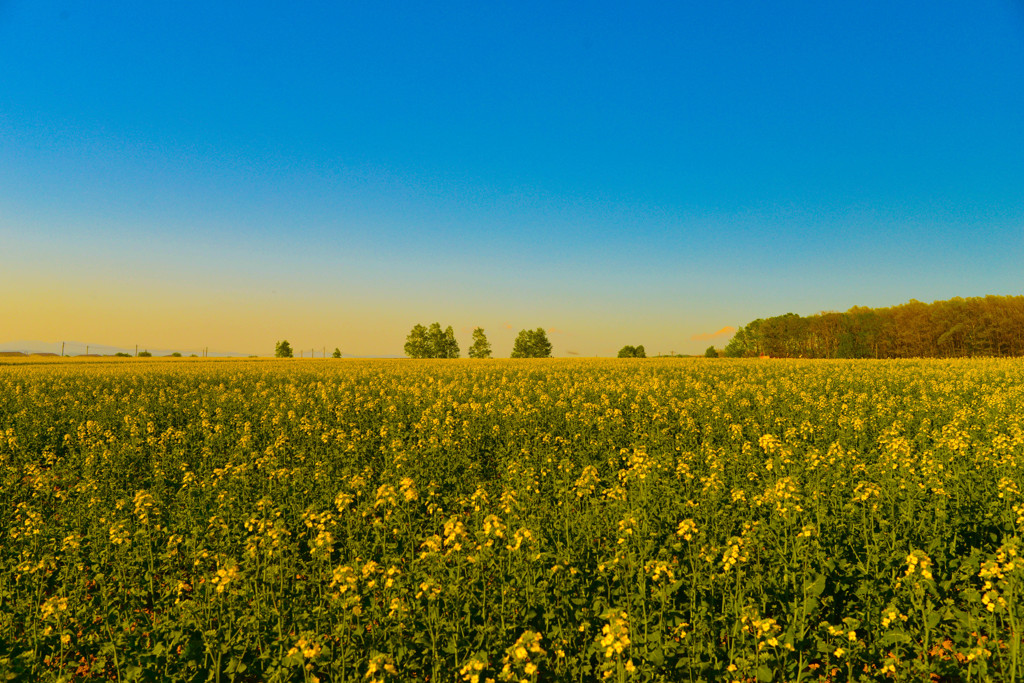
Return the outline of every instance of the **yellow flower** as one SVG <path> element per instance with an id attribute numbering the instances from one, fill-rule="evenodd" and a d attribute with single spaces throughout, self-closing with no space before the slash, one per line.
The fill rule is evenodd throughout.
<path id="1" fill-rule="evenodd" d="M 54 596 L 43 603 L 41 606 L 42 617 L 46 619 L 59 613 L 67 610 L 68 606 L 68 602 L 66 597 Z"/>
<path id="2" fill-rule="evenodd" d="M 676 535 L 689 542 L 698 532 L 698 528 L 693 519 L 688 518 L 681 521 L 678 526 L 676 531 Z"/>
<path id="3" fill-rule="evenodd" d="M 516 670 L 521 669 L 527 675 L 533 675 L 537 673 L 539 668 L 537 663 L 538 659 L 546 655 L 546 651 L 540 645 L 542 638 L 541 634 L 527 629 L 517 640 L 514 644 L 507 649 L 503 659 L 503 666 L 498 678 L 505 681 L 521 680 L 516 676 Z"/>
<path id="4" fill-rule="evenodd" d="M 215 588 L 216 593 L 223 593 L 237 577 L 239 573 L 237 565 L 229 564 L 218 569 L 212 582 Z"/>

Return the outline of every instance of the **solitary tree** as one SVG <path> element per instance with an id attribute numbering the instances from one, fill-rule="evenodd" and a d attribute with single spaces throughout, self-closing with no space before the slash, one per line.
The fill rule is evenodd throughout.
<path id="1" fill-rule="evenodd" d="M 515 340 L 511 358 L 546 358 L 551 357 L 552 347 L 543 328 L 540 327 L 535 330 L 521 330 Z"/>
<path id="2" fill-rule="evenodd" d="M 646 358 L 646 353 L 643 345 L 635 346 L 625 345 L 618 353 L 618 358 Z"/>
<path id="3" fill-rule="evenodd" d="M 472 333 L 473 343 L 468 351 L 470 358 L 481 359 L 490 358 L 492 353 L 491 346 L 485 335 L 483 328 L 475 327 Z"/>
<path id="4" fill-rule="evenodd" d="M 716 358 L 720 355 L 713 345 L 707 348 L 704 354 L 705 357 L 710 358 Z"/>
<path id="5" fill-rule="evenodd" d="M 332 358 L 341 358 L 342 354 L 339 348 L 336 347 L 332 355 Z"/>
<path id="6" fill-rule="evenodd" d="M 275 349 L 275 357 L 280 358 L 293 358 L 293 351 L 291 346 L 287 340 L 277 342 Z"/>

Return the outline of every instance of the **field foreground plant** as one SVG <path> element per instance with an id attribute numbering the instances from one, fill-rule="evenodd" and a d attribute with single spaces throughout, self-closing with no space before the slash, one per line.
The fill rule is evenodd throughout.
<path id="1" fill-rule="evenodd" d="M 1020 680 L 1024 674 L 1021 650 L 1023 559 L 1024 364 L 1017 360 L 779 362 L 669 359 L 644 361 L 262 361 L 126 364 L 93 363 L 7 364 L 0 374 L 0 678 L 37 680 L 270 681 L 695 681 Z"/>

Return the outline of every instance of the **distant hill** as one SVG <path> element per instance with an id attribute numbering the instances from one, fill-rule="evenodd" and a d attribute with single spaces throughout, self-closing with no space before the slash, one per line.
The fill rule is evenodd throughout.
<path id="1" fill-rule="evenodd" d="M 767 355 L 773 357 L 833 358 L 879 358 L 1003 356 L 1024 356 L 1024 296 L 991 296 L 958 298 L 927 304 L 913 299 L 904 304 L 887 308 L 854 307 L 844 313 L 830 311 L 804 317 L 792 313 L 753 321 L 740 328 L 725 348 L 725 355 L 734 357 Z"/>

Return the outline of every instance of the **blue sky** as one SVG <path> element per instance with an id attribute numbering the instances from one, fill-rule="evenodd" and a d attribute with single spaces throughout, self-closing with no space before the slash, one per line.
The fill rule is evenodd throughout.
<path id="1" fill-rule="evenodd" d="M 503 356 L 519 328 L 550 328 L 556 354 L 611 355 L 624 344 L 645 344 L 649 351 L 701 352 L 712 332 L 765 316 L 1022 291 L 1024 219 L 1024 1 L 932 3 L 498 3 L 105 3 L 0 1 L 0 287 L 16 294 L 0 303 L 0 339 L 78 339 L 112 345 L 225 349 L 268 354 L 277 338 L 301 347 L 339 346 L 354 354 L 399 354 L 407 331 L 415 322 L 453 324 L 465 349 L 472 326 L 483 326 Z"/>

